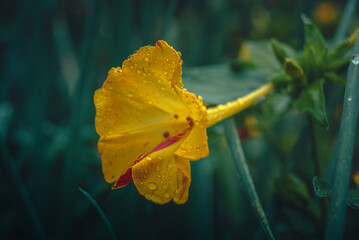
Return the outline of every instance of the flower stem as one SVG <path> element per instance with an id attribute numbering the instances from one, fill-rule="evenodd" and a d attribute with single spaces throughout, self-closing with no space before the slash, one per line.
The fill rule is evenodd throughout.
<path id="1" fill-rule="evenodd" d="M 236 126 L 233 117 L 224 122 L 225 137 L 229 147 L 236 169 L 245 190 L 255 213 L 259 221 L 261 227 L 267 239 L 273 240 L 275 239 L 271 230 L 266 216 L 263 209 L 253 182 L 242 147 L 241 143 L 236 130 Z"/>
<path id="2" fill-rule="evenodd" d="M 238 98 L 237 100 L 230 102 L 224 105 L 219 105 L 215 107 L 207 109 L 208 119 L 208 127 L 212 126 L 221 121 L 229 117 L 234 115 L 252 105 L 255 101 L 261 97 L 266 95 L 271 92 L 274 88 L 274 85 L 271 83 L 267 83 L 247 95 L 243 97 Z"/>
<path id="3" fill-rule="evenodd" d="M 342 237 L 346 208 L 346 202 L 349 190 L 349 183 L 352 159 L 353 155 L 356 128 L 357 122 L 359 102 L 359 69 L 358 65 L 359 53 L 359 36 L 357 38 L 354 49 L 352 61 L 350 64 L 347 76 L 342 115 L 339 134 L 335 176 L 333 181 L 332 192 L 329 211 L 326 228 L 325 237 L 326 240 L 333 239 L 339 239 Z"/>

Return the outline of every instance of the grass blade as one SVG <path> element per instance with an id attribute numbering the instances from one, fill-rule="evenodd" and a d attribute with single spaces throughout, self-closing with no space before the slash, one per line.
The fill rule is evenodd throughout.
<path id="1" fill-rule="evenodd" d="M 10 182 L 13 182 L 15 186 L 20 198 L 24 205 L 35 230 L 38 239 L 47 239 L 46 232 L 45 234 L 44 226 L 36 209 L 32 201 L 29 193 L 20 175 L 20 171 L 13 158 L 10 154 L 8 147 L 7 149 L 5 138 L 0 131 L 0 157 L 5 163 L 5 164 L 1 161 L 2 168 L 6 168 L 2 171 L 8 171 L 12 178 Z"/>
<path id="2" fill-rule="evenodd" d="M 241 144 L 240 140 L 237 133 L 235 123 L 233 118 L 230 118 L 224 121 L 225 134 L 226 140 L 229 146 L 229 148 L 237 170 L 243 184 L 246 192 L 253 208 L 259 221 L 263 231 L 267 238 L 268 239 L 275 239 L 271 230 L 257 193 L 249 170 Z"/>
<path id="3" fill-rule="evenodd" d="M 338 141 L 338 150 L 336 162 L 336 171 L 334 177 L 332 191 L 332 195 L 326 229 L 325 235 L 325 239 L 340 239 L 342 235 L 346 208 L 346 202 L 348 194 L 349 183 L 354 145 L 359 103 L 359 38 L 357 37 L 353 54 L 352 60 L 350 64 L 348 72 L 344 98 L 342 115 Z"/>
<path id="4" fill-rule="evenodd" d="M 349 0 L 347 2 L 344 10 L 342 16 L 338 29 L 335 34 L 334 39 L 334 43 L 336 43 L 344 39 L 347 34 L 350 27 L 350 25 L 352 22 L 352 20 L 355 15 L 357 8 L 358 4 L 358 0 Z"/>
<path id="5" fill-rule="evenodd" d="M 107 228 L 111 234 L 112 239 L 116 240 L 117 239 L 112 227 L 108 219 L 105 214 L 95 200 L 88 192 L 83 189 L 79 187 L 79 191 L 92 203 L 100 215 L 105 224 Z"/>

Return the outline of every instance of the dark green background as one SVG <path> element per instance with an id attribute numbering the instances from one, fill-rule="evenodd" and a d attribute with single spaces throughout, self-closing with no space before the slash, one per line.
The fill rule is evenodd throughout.
<path id="1" fill-rule="evenodd" d="M 184 81 L 188 89 L 202 94 L 195 80 L 204 81 L 191 75 L 192 67 L 228 63 L 237 57 L 241 44 L 248 40 L 260 40 L 274 37 L 298 49 L 302 48 L 303 32 L 300 16 L 301 12 L 312 18 L 329 40 L 333 37 L 344 7 L 342 1 L 332 2 L 339 17 L 325 25 L 315 13 L 320 1 L 252 0 L 236 1 L 232 0 L 112 1 L 105 1 L 7 0 L 0 2 L 0 131 L 1 135 L 0 190 L 0 239 L 107 239 L 111 236 L 96 209 L 77 188 L 82 187 L 95 199 L 108 218 L 118 239 L 264 239 L 261 231 L 239 182 L 220 126 L 209 129 L 210 156 L 192 164 L 192 182 L 188 202 L 182 206 L 171 203 L 163 206 L 155 205 L 139 195 L 133 184 L 111 192 L 111 185 L 104 181 L 97 146 L 98 137 L 94 125 L 95 109 L 93 103 L 93 92 L 102 86 L 110 67 L 121 65 L 124 60 L 142 46 L 155 44 L 156 40 L 163 39 L 182 53 L 184 72 L 189 73 Z M 275 192 L 273 186 L 283 166 L 281 162 L 290 159 L 290 168 L 304 180 L 315 203 L 319 202 L 312 190 L 313 165 L 310 154 L 309 134 L 301 130 L 307 128 L 306 118 L 298 112 L 292 111 L 283 117 L 272 113 L 281 112 L 288 100 L 282 96 L 275 96 L 264 102 L 263 107 L 243 112 L 237 118 L 239 128 L 243 128 L 245 115 L 255 115 L 264 130 L 259 136 L 243 139 L 244 147 L 257 189 L 272 228 L 278 239 L 320 239 L 314 220 L 302 210 L 285 203 Z M 335 95 L 327 96 L 327 106 L 331 127 L 329 131 L 319 128 L 319 156 L 327 163 L 329 176 L 340 116 L 340 109 L 344 88 L 339 86 Z M 358 212 L 348 208 L 345 235 L 347 239 L 355 239 L 359 222 Z M 217 85 L 223 80 L 227 88 L 238 88 L 238 97 L 251 88 L 257 87 L 256 82 L 241 79 L 230 85 L 218 74 Z M 218 96 L 208 97 L 207 102 L 220 103 L 228 95 L 223 88 L 218 90 Z M 204 96 L 217 86 L 213 81 L 203 93 Z M 357 144 L 354 156 L 354 168 L 359 165 Z M 264 76 L 251 76 L 261 84 Z M 302 145 L 294 144 L 298 138 L 303 138 Z M 219 72 L 216 67 L 208 67 L 208 71 Z M 359 24 L 355 17 L 352 29 Z M 271 56 L 263 52 L 264 59 Z"/>

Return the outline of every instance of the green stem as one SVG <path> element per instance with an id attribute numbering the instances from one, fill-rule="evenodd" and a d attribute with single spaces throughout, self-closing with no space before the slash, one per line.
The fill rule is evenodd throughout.
<path id="1" fill-rule="evenodd" d="M 349 29 L 352 22 L 352 20 L 355 15 L 357 9 L 358 1 L 359 0 L 349 0 L 346 5 L 344 10 L 342 16 L 338 29 L 335 34 L 333 42 L 336 43 L 344 39 L 347 34 Z"/>
<path id="2" fill-rule="evenodd" d="M 275 239 L 271 230 L 257 193 L 248 167 L 244 153 L 242 148 L 241 143 L 236 130 L 236 126 L 233 118 L 230 118 L 224 121 L 225 135 L 236 169 L 243 184 L 246 192 L 253 208 L 259 221 L 263 231 L 267 238 L 268 239 Z"/>
<path id="3" fill-rule="evenodd" d="M 83 189 L 79 187 L 79 191 L 92 203 L 100 215 L 105 224 L 107 228 L 111 234 L 112 239 L 116 240 L 117 239 L 114 232 L 112 227 L 108 219 L 105 214 L 95 200 L 88 192 Z"/>
<path id="4" fill-rule="evenodd" d="M 311 153 L 315 168 L 315 175 L 322 179 L 324 179 L 325 178 L 324 173 L 322 166 L 322 164 L 318 155 L 318 147 L 317 143 L 316 138 L 315 124 L 313 118 L 309 117 L 308 118 L 310 133 L 310 135 L 312 143 Z M 320 203 L 321 217 L 321 229 L 325 224 L 325 222 L 327 218 L 328 208 L 329 207 L 328 202 L 326 198 L 320 198 Z"/>
<path id="5" fill-rule="evenodd" d="M 347 76 L 347 81 L 344 98 L 342 115 L 338 141 L 338 153 L 336 161 L 336 171 L 334 177 L 330 206 L 325 235 L 325 239 L 340 239 L 342 235 L 346 209 L 346 203 L 348 192 L 352 158 L 354 146 L 356 128 L 359 103 L 359 71 L 358 67 L 359 57 L 359 37 L 357 37 L 353 54 L 352 61 L 350 64 Z"/>

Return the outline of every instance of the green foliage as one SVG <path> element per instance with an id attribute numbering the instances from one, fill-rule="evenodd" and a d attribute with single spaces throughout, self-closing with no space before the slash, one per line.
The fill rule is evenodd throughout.
<path id="1" fill-rule="evenodd" d="M 325 104 L 323 86 L 322 81 L 319 79 L 310 85 L 305 88 L 293 102 L 293 106 L 299 110 L 312 116 L 322 127 L 327 128 L 329 125 L 325 109 Z"/>
<path id="2" fill-rule="evenodd" d="M 320 176 L 330 184 L 335 167 L 332 160 L 336 154 L 336 142 L 344 142 L 338 137 L 344 81 L 355 34 L 343 39 L 356 25 L 355 7 L 348 8 L 352 13 L 342 12 L 343 2 L 337 1 L 335 11 L 344 22 L 338 32 L 334 33 L 338 18 L 329 26 L 321 23 L 317 13 L 318 8 L 316 1 L 281 1 L 277 3 L 265 1 L 157 1 L 103 1 L 85 1 L 3 1 L 0 5 L 0 46 L 1 52 L 0 79 L 0 239 L 101 239 L 110 235 L 109 226 L 113 226 L 113 234 L 122 239 L 264 239 L 256 216 L 252 210 L 253 201 L 247 199 L 247 189 L 241 186 L 222 125 L 208 128 L 210 154 L 207 158 L 191 163 L 192 179 L 188 202 L 182 206 L 171 204 L 160 206 L 151 203 L 138 194 L 133 184 L 113 192 L 103 177 L 97 145 L 98 138 L 94 126 L 95 109 L 93 105 L 93 94 L 103 83 L 110 68 L 121 65 L 124 60 L 141 46 L 152 45 L 161 38 L 182 53 L 184 86 L 190 91 L 202 96 L 207 104 L 223 104 L 246 94 L 268 81 L 272 81 L 278 90 L 234 117 L 236 130 L 239 134 L 253 183 L 271 229 L 277 239 L 300 238 L 321 238 L 327 209 L 321 201 L 333 198 L 328 189 L 323 192 L 313 183 L 315 192 L 324 198 L 316 199 L 310 182 L 317 173 L 315 165 L 319 165 L 325 174 Z M 358 211 L 348 207 L 343 239 L 352 239 L 357 237 Z M 315 142 L 308 130 L 308 114 L 324 127 L 330 124 L 330 130 L 318 128 Z M 358 208 L 358 189 L 352 186 L 345 198 L 347 205 Z M 242 43 L 250 53 L 248 58 L 238 57 L 238 50 Z M 285 68 L 286 58 L 303 79 Z M 304 38 L 300 18 L 302 12 L 314 18 L 313 22 L 304 16 Z M 356 151 L 353 155 L 353 167 L 359 164 Z M 87 190 L 91 195 L 77 191 L 79 187 Z M 357 140 L 353 148 L 359 149 Z"/>
<path id="3" fill-rule="evenodd" d="M 353 36 L 340 42 L 329 48 L 327 47 L 324 39 L 321 33 L 309 18 L 303 15 L 302 19 L 304 27 L 305 43 L 304 47 L 298 62 L 287 55 L 279 42 L 275 40 L 271 41 L 273 50 L 279 62 L 283 63 L 284 72 L 291 78 L 285 77 L 281 71 L 270 80 L 278 87 L 285 89 L 287 93 L 291 95 L 293 99 L 293 106 L 304 113 L 308 114 L 315 119 L 318 124 L 325 128 L 329 128 L 329 125 L 325 109 L 325 100 L 323 88 L 324 81 L 328 81 L 343 85 L 345 81 L 336 73 L 349 63 L 349 59 L 345 55 L 353 43 Z"/>
<path id="4" fill-rule="evenodd" d="M 317 176 L 315 176 L 312 181 L 314 190 L 317 196 L 321 198 L 330 198 L 332 194 L 332 188 L 326 184 L 324 180 L 321 179 Z M 356 210 L 359 210 L 359 188 L 355 188 L 357 189 L 350 189 L 348 195 L 346 203 L 348 206 Z"/>

